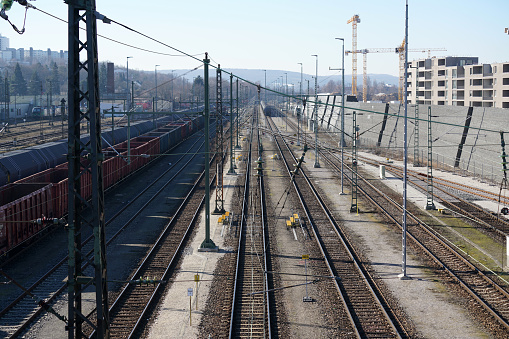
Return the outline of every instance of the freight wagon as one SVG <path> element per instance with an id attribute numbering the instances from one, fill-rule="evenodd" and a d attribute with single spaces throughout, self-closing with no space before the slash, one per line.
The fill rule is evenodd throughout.
<path id="1" fill-rule="evenodd" d="M 61 140 L 6 153 L 0 155 L 0 186 L 15 182 L 20 179 L 53 167 L 66 162 L 68 147 L 67 139 Z M 144 121 L 131 124 L 129 134 L 128 127 L 122 127 L 103 131 L 102 136 L 102 147 L 104 148 L 127 140 L 127 136 L 136 137 L 146 133 L 154 129 L 154 122 L 150 121 Z M 172 122 L 176 119 L 181 119 L 180 116 L 168 116 L 156 120 L 158 125 L 165 123 Z M 86 135 L 81 138 L 85 143 L 89 140 L 89 136 Z"/>
<path id="2" fill-rule="evenodd" d="M 36 223 L 37 219 L 50 218 L 62 218 L 68 213 L 68 163 L 66 162 L 25 177 L 0 188 L 0 254 L 5 253 L 34 237 L 47 228 L 47 224 L 42 222 Z M 131 139 L 130 162 L 128 158 L 127 141 L 116 144 L 113 149 L 109 147 L 103 150 L 106 159 L 103 163 L 103 183 L 105 190 L 125 178 L 154 159 L 161 154 L 165 153 L 203 126 L 203 116 L 191 119 L 181 120 L 181 122 L 173 122 L 150 132 Z M 90 198 L 92 191 L 90 173 L 86 173 L 82 176 L 81 185 L 81 191 L 85 198 Z M 82 158 L 82 163 L 86 164 L 86 159 Z"/>

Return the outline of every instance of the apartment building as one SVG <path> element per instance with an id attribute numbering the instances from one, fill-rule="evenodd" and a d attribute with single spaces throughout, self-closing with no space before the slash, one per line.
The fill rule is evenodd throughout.
<path id="1" fill-rule="evenodd" d="M 509 108 L 509 63 L 478 64 L 478 57 L 435 57 L 431 58 L 415 60 L 409 63 L 408 76 L 408 102 L 428 105 L 441 105 Z"/>

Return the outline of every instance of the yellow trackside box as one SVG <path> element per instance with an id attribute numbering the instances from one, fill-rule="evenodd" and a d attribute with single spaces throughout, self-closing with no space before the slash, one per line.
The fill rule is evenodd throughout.
<path id="1" fill-rule="evenodd" d="M 289 219 L 288 221 L 287 219 L 286 224 L 288 228 L 292 227 L 292 223 Z"/>

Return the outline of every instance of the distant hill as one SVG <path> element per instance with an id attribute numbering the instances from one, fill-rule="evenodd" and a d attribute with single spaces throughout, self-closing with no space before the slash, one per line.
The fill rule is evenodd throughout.
<path id="1" fill-rule="evenodd" d="M 284 82 L 286 83 L 286 72 L 288 79 L 288 84 L 293 84 L 298 87 L 301 77 L 300 72 L 287 71 L 283 70 L 267 70 L 266 74 L 268 86 L 275 82 L 281 83 L 281 77 L 284 76 Z M 258 82 L 263 86 L 265 82 L 265 71 L 258 69 L 224 69 L 228 72 L 230 72 L 241 78 L 255 83 Z M 397 85 L 399 81 L 399 77 L 386 74 L 368 74 L 369 80 L 381 83 Z M 321 87 L 331 80 L 335 82 L 342 82 L 341 75 L 332 75 L 330 76 L 318 76 L 318 82 Z M 203 77 L 203 69 L 199 69 L 188 73 L 185 77 L 190 80 L 199 75 Z M 306 79 L 310 81 L 310 86 L 314 87 L 314 82 L 311 77 L 313 76 L 305 73 L 303 74 L 304 82 L 304 88 L 308 87 Z M 351 74 L 345 74 L 345 84 L 351 84 L 352 80 Z M 359 73 L 357 79 L 358 86 L 362 86 L 362 73 Z M 179 75 L 188 72 L 188 70 L 176 70 L 175 73 Z M 215 77 L 215 69 L 210 69 L 210 77 Z M 164 70 L 158 70 L 158 72 L 165 73 L 169 73 L 172 71 Z M 227 80 L 229 77 L 223 75 L 223 80 Z"/>

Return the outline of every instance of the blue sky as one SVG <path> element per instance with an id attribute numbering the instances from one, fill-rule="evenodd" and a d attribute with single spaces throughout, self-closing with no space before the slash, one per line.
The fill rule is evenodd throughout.
<path id="1" fill-rule="evenodd" d="M 304 73 L 315 74 L 315 59 L 311 54 L 318 54 L 319 75 L 324 76 L 340 73 L 329 71 L 329 67 L 338 68 L 341 64 L 341 42 L 334 37 L 345 37 L 345 50 L 352 50 L 352 27 L 345 22 L 356 13 L 362 20 L 358 27 L 358 48 L 392 48 L 400 45 L 404 37 L 405 0 L 316 1 L 260 0 L 256 1 L 228 0 L 206 1 L 202 0 L 170 1 L 96 0 L 97 10 L 106 16 L 165 43 L 202 59 L 205 51 L 209 52 L 214 64 L 219 63 L 225 68 L 240 68 L 300 71 L 299 61 L 303 63 Z M 509 60 L 509 35 L 504 34 L 504 28 L 509 26 L 509 0 L 466 1 L 454 0 L 409 0 L 409 48 L 446 48 L 447 52 L 434 52 L 432 55 L 479 56 L 481 63 L 504 62 Z M 10 46 L 15 48 L 30 47 L 37 49 L 67 50 L 67 24 L 35 10 L 28 10 L 25 34 L 17 35 L 6 21 L 0 21 L 0 34 L 10 38 Z M 189 69 L 199 65 L 198 61 L 183 56 L 167 56 L 144 52 L 99 38 L 99 61 L 111 61 L 120 66 L 125 66 L 127 56 L 134 56 L 129 61 L 129 69 L 152 70 L 158 64 L 158 70 Z M 170 49 L 133 33 L 114 24 L 108 25 L 98 22 L 98 33 L 135 46 L 162 53 L 178 54 Z M 393 53 L 373 54 L 368 58 L 368 73 L 398 75 L 398 57 Z M 67 21 L 67 5 L 61 0 L 30 2 L 38 8 Z M 22 26 L 24 9 L 15 2 L 8 14 L 15 25 Z M 345 58 L 346 75 L 351 73 L 351 55 Z M 409 60 L 425 57 L 426 53 L 409 53 Z M 358 74 L 362 74 L 362 56 L 358 55 Z"/>

